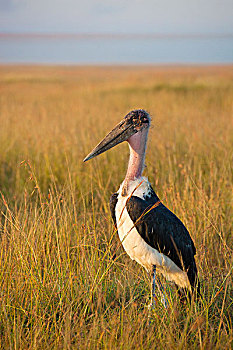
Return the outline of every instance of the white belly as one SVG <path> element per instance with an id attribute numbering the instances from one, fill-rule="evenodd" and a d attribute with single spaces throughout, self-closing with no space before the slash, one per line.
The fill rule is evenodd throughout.
<path id="1" fill-rule="evenodd" d="M 121 192 L 119 189 L 118 201 L 115 209 L 116 215 L 117 226 L 119 237 L 125 250 L 130 257 L 132 259 L 136 261 L 144 267 L 148 272 L 151 271 L 152 266 L 156 264 L 157 271 L 165 276 L 168 280 L 173 281 L 180 287 L 185 287 L 190 288 L 190 284 L 186 272 L 182 271 L 170 258 L 159 252 L 147 244 L 140 235 L 134 225 L 128 213 L 125 205 L 127 199 L 130 195 L 125 197 L 121 196 Z M 137 195 L 141 197 L 141 193 L 136 190 L 132 195 Z"/>

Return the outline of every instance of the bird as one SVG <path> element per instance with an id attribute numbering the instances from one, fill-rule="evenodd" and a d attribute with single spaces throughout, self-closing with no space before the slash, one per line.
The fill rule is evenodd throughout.
<path id="1" fill-rule="evenodd" d="M 169 282 L 174 282 L 182 299 L 189 300 L 199 291 L 198 273 L 195 259 L 196 249 L 192 239 L 187 229 L 179 218 L 163 204 L 153 189 L 147 178 L 142 175 L 145 165 L 145 157 L 149 130 L 151 125 L 151 118 L 148 112 L 142 109 L 136 109 L 131 111 L 104 138 L 83 160 L 85 162 L 95 157 L 117 145 L 125 141 L 128 143 L 130 152 L 127 173 L 117 192 L 113 194 L 110 199 L 110 209 L 112 218 L 117 230 L 119 237 L 124 249 L 131 259 L 142 265 L 151 276 L 151 300 L 150 307 L 156 303 L 156 285 L 160 294 L 162 303 L 167 310 L 168 302 L 160 279 L 160 275 L 164 276 Z"/>

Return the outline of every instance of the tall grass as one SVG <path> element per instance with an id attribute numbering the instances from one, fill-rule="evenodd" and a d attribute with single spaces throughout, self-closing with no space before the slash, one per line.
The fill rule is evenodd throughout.
<path id="1" fill-rule="evenodd" d="M 232 283 L 232 222 L 233 72 L 232 67 L 167 68 L 143 67 L 13 67 L 1 66 L 0 71 L 0 207 L 1 213 L 0 284 L 0 348 L 5 349 L 200 349 L 230 349 L 233 340 L 232 327 L 233 298 Z M 146 161 L 147 167 L 145 172 L 162 201 L 179 216 L 188 228 L 197 248 L 196 258 L 201 282 L 202 296 L 200 302 L 190 306 L 180 305 L 173 286 L 164 282 L 170 298 L 171 308 L 166 312 L 158 301 L 154 311 L 148 312 L 150 289 L 149 278 L 144 270 L 124 253 L 112 224 L 108 207 L 109 198 L 123 180 L 127 165 L 128 149 L 123 144 L 84 165 L 82 160 L 95 144 L 132 108 L 144 108 L 151 113 L 153 120 Z"/>

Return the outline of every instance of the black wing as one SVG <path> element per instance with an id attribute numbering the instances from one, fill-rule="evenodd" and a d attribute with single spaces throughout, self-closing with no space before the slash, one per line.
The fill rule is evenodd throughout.
<path id="1" fill-rule="evenodd" d="M 117 228 L 116 218 L 115 209 L 118 199 L 118 193 L 114 193 L 110 198 L 110 208 L 111 214 L 115 227 Z"/>
<path id="2" fill-rule="evenodd" d="M 192 287 L 195 287 L 197 280 L 197 270 L 194 257 L 196 250 L 193 242 L 186 228 L 180 220 L 167 208 L 160 202 L 153 189 L 152 196 L 144 200 L 133 195 L 127 202 L 126 207 L 130 217 L 142 238 L 152 247 L 167 256 L 178 266 L 183 270 L 187 271 L 188 278 Z"/>

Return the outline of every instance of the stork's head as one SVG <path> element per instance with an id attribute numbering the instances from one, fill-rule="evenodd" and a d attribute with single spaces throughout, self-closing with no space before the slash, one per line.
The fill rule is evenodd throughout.
<path id="1" fill-rule="evenodd" d="M 127 114 L 121 122 L 108 134 L 105 137 L 89 154 L 85 157 L 84 162 L 106 151 L 120 143 L 124 141 L 128 141 L 132 135 L 141 132 L 145 129 L 149 129 L 151 119 L 149 115 L 146 111 L 141 109 L 136 109 L 138 110 L 133 110 Z"/>

